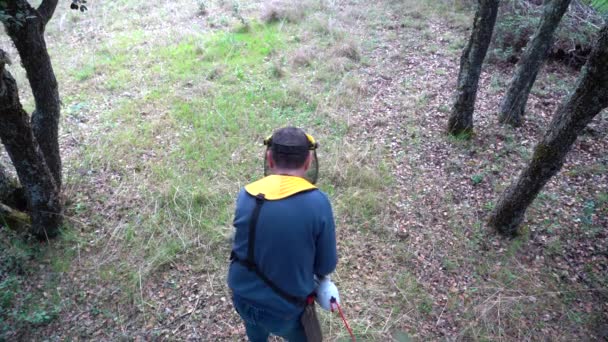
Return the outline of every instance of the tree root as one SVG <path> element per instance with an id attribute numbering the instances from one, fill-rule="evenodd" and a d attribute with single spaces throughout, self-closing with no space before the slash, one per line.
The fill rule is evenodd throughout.
<path id="1" fill-rule="evenodd" d="M 0 202 L 0 223 L 3 223 L 9 228 L 16 231 L 29 231 L 31 228 L 31 220 L 30 216 L 26 213 L 12 208 Z"/>

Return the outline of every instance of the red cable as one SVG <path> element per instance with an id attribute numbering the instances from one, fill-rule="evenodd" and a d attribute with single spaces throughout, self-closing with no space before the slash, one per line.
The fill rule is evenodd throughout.
<path id="1" fill-rule="evenodd" d="M 330 304 L 332 304 L 332 313 L 333 311 L 333 305 L 335 304 L 338 309 L 339 314 L 341 317 L 350 335 L 353 342 L 356 342 L 356 339 L 354 335 L 352 330 L 347 322 L 345 317 L 342 311 L 340 305 L 336 302 L 338 301 L 334 301 Z"/>

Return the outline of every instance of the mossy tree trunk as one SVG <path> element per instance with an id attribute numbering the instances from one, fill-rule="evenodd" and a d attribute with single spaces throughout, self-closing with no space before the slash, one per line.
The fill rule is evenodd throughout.
<path id="1" fill-rule="evenodd" d="M 571 0 L 545 0 L 543 14 L 539 25 L 524 52 L 511 81 L 506 95 L 502 101 L 499 116 L 499 122 L 506 123 L 515 126 L 519 126 L 523 117 L 529 94 L 536 79 L 538 72 L 544 61 L 554 41 L 554 34 L 562 18 L 569 6 Z"/>
<path id="2" fill-rule="evenodd" d="M 48 238 L 56 235 L 62 222 L 62 204 L 60 198 L 62 178 L 61 173 L 61 161 L 58 140 L 58 129 L 60 114 L 60 104 L 57 83 L 46 46 L 44 35 L 45 27 L 55 11 L 58 0 L 43 0 L 38 8 L 33 8 L 27 0 L 0 1 L 0 8 L 4 15 L 2 19 L 5 29 L 18 51 L 35 100 L 35 109 L 31 117 L 23 109 L 19 99 L 17 85 L 10 73 L 5 68 L 5 63 L 9 63 L 6 53 L 0 49 L 0 137 L 15 167 L 20 182 L 25 191 L 27 202 L 27 208 L 30 212 L 32 224 L 31 232 L 39 238 Z"/>
<path id="3" fill-rule="evenodd" d="M 499 0 L 479 0 L 478 5 L 470 38 L 462 54 L 460 62 L 460 69 L 457 84 L 456 98 L 448 122 L 447 132 L 454 135 L 467 134 L 473 133 L 473 115 L 479 79 L 483 62 L 485 58 L 491 39 L 497 15 L 499 4 Z"/>
<path id="4" fill-rule="evenodd" d="M 42 151 L 47 164 L 53 175 L 57 186 L 61 187 L 62 179 L 62 169 L 58 138 L 58 134 L 60 114 L 60 103 L 58 85 L 47 49 L 44 34 L 46 25 L 54 13 L 58 0 L 46 0 L 42 2 L 38 9 L 32 8 L 26 0 L 8 1 L 6 12 L 15 17 L 19 12 L 29 18 L 19 25 L 8 23 L 4 25 L 7 33 L 15 46 L 21 58 L 21 62 L 26 72 L 35 102 L 35 109 L 31 116 L 31 122 L 34 135 Z"/>
<path id="5" fill-rule="evenodd" d="M 531 161 L 519 176 L 503 193 L 489 219 L 489 226 L 506 235 L 516 235 L 519 227 L 524 218 L 525 211 L 549 179 L 561 169 L 566 155 L 571 148 L 578 135 L 598 113 L 608 106 L 608 24 L 599 31 L 599 36 L 592 52 L 577 82 L 574 92 L 560 105 L 555 114 L 550 125 L 535 148 Z"/>
<path id="6" fill-rule="evenodd" d="M 18 211 L 0 202 L 0 217 L 2 217 L 4 222 L 9 225 L 11 229 L 19 231 L 27 231 L 31 230 L 31 220 L 30 216 L 23 212 Z"/>
<path id="7" fill-rule="evenodd" d="M 31 209 L 32 223 L 32 233 L 41 238 L 55 237 L 62 220 L 62 211 L 59 190 L 47 165 L 42 152 L 37 143 L 30 125 L 29 116 L 23 109 L 19 99 L 17 85 L 14 79 L 1 63 L 0 73 L 1 77 L 0 84 L 0 138 L 6 149 L 16 169 L 20 182 L 24 186 Z"/>

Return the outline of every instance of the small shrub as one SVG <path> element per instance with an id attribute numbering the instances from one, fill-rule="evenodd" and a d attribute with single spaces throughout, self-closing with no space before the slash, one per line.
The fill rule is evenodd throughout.
<path id="1" fill-rule="evenodd" d="M 481 183 L 483 181 L 484 177 L 484 175 L 482 174 L 476 174 L 472 176 L 471 175 L 471 180 L 473 184 L 473 185 L 477 185 Z"/>
<path id="2" fill-rule="evenodd" d="M 294 23 L 301 21 L 306 16 L 306 7 L 298 2 L 293 2 L 282 0 L 276 0 L 265 3 L 262 9 L 261 20 L 268 24 L 283 21 Z"/>

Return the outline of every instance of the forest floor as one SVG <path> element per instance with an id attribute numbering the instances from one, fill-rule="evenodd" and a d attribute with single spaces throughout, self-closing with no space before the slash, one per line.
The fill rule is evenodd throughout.
<path id="1" fill-rule="evenodd" d="M 335 207 L 340 261 L 333 278 L 340 289 L 345 313 L 359 340 L 574 341 L 608 338 L 608 114 L 599 115 L 578 140 L 562 171 L 552 179 L 530 208 L 520 237 L 503 239 L 484 224 L 499 195 L 525 165 L 556 108 L 573 87 L 577 72 L 557 63 L 546 64 L 531 94 L 524 126 L 514 129 L 497 125 L 495 113 L 511 74 L 512 66 L 484 65 L 475 114 L 475 135 L 469 140 L 452 139 L 444 134 L 456 80 L 460 53 L 468 36 L 470 10 L 453 8 L 454 1 L 413 1 L 308 0 L 297 2 L 239 0 L 149 2 L 144 0 L 93 2 L 87 14 L 77 13 L 61 2 L 47 35 L 64 105 L 61 137 L 67 200 L 66 226 L 59 240 L 38 244 L 2 227 L 0 231 L 0 340 L 161 340 L 244 341 L 244 328 L 233 309 L 225 282 L 230 245 L 233 202 L 240 187 L 262 175 L 262 138 L 278 127 L 291 123 L 305 128 L 320 141 L 320 188 L 328 193 Z M 336 314 L 320 313 L 327 340 L 348 341 L 348 334 Z M 28 109 L 32 108 L 31 95 L 18 63 L 12 63 Z"/>

